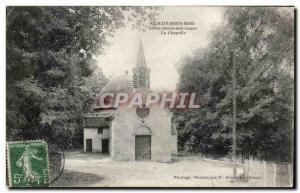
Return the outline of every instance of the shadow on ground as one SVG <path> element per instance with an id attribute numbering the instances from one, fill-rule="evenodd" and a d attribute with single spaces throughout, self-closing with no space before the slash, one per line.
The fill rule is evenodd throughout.
<path id="1" fill-rule="evenodd" d="M 86 187 L 100 182 L 104 180 L 104 178 L 96 175 L 94 174 L 80 172 L 76 172 L 67 170 L 64 170 L 62 174 L 54 183 L 49 186 L 52 187 Z"/>

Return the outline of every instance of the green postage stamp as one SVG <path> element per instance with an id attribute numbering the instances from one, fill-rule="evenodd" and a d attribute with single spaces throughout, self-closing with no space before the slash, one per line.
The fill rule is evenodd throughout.
<path id="1" fill-rule="evenodd" d="M 9 171 L 9 187 L 40 187 L 47 186 L 49 182 L 49 172 L 48 153 L 47 142 L 40 140 L 34 140 L 36 141 L 14 142 L 8 142 L 7 145 L 8 173 Z"/>

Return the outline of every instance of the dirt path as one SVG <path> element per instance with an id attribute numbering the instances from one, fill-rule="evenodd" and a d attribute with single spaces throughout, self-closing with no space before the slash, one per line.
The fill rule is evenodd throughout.
<path id="1" fill-rule="evenodd" d="M 184 159 L 176 161 L 172 163 L 144 162 L 117 162 L 113 161 L 107 156 L 101 156 L 98 154 L 92 154 L 90 155 L 78 152 L 71 152 L 66 154 L 65 170 L 69 172 L 77 172 L 79 178 L 66 180 L 68 182 L 72 181 L 66 186 L 81 186 L 104 187 L 209 187 L 232 186 L 230 180 L 226 179 L 226 176 L 231 176 L 232 170 L 228 164 L 197 159 L 196 160 L 190 159 Z M 81 181 L 81 179 L 85 181 L 85 186 L 75 181 Z M 91 176 L 91 180 L 87 180 L 87 176 Z M 63 183 L 60 185 L 67 185 Z M 80 176 L 81 172 L 82 178 Z"/>

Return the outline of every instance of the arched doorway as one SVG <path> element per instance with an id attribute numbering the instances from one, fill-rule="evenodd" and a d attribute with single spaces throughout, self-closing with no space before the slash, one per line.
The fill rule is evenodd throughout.
<path id="1" fill-rule="evenodd" d="M 151 137 L 152 133 L 149 127 L 144 126 L 140 126 L 142 127 L 139 127 L 134 130 L 135 140 L 135 160 L 141 161 L 142 160 L 151 160 Z"/>

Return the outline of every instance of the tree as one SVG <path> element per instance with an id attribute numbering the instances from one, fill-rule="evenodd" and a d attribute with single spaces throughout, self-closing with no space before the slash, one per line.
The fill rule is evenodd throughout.
<path id="1" fill-rule="evenodd" d="M 63 142 L 70 138 L 70 133 L 82 133 L 82 121 L 84 109 L 92 100 L 96 85 L 101 86 L 107 81 L 100 69 L 96 67 L 94 57 L 103 53 L 106 46 L 109 46 L 108 37 L 113 36 L 115 30 L 128 24 L 138 27 L 141 22 L 155 16 L 157 9 L 152 7 L 112 7 L 107 6 L 103 7 L 7 7 L 7 32 L 6 48 L 7 58 L 6 64 L 7 80 L 7 140 L 31 139 L 51 136 Z M 95 80 L 94 84 L 90 83 Z"/>
<path id="2" fill-rule="evenodd" d="M 289 161 L 291 156 L 288 150 L 292 148 L 291 144 L 293 125 L 293 87 L 294 31 L 293 13 L 290 9 L 277 8 L 245 7 L 227 8 L 225 13 L 224 24 L 214 31 L 208 48 L 196 51 L 193 57 L 186 58 L 182 63 L 179 90 L 185 92 L 197 92 L 203 106 L 200 110 L 191 112 L 187 115 L 177 115 L 182 116 L 195 124 L 192 128 L 187 123 L 179 129 L 186 130 L 192 133 L 186 136 L 180 144 L 185 144 L 192 140 L 197 142 L 194 151 L 221 156 L 225 154 L 230 154 L 231 146 L 232 112 L 232 66 L 235 61 L 237 70 L 237 134 L 238 152 L 243 158 L 252 155 L 266 160 Z M 205 135 L 210 141 L 204 145 L 211 151 L 204 151 L 200 144 L 208 140 L 202 140 Z M 218 150 L 224 152 L 219 155 Z"/>

